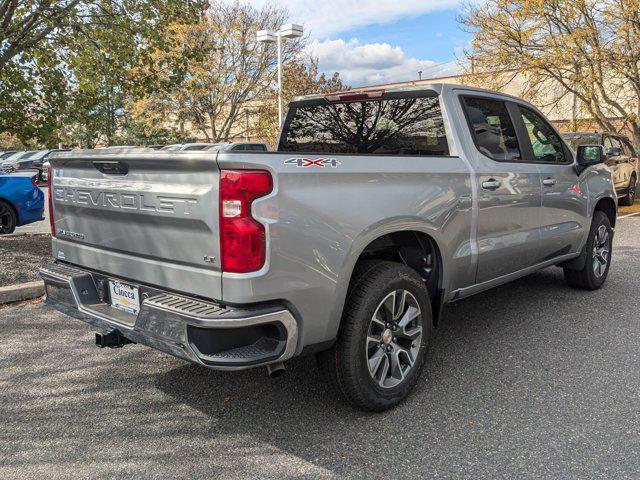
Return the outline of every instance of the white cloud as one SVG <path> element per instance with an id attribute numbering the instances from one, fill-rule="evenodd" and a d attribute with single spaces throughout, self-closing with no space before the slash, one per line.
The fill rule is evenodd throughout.
<path id="1" fill-rule="evenodd" d="M 319 61 L 320 70 L 330 74 L 337 70 L 345 82 L 351 86 L 368 85 L 418 79 L 418 71 L 423 71 L 423 78 L 453 74 L 457 72 L 457 65 L 450 63 L 440 66 L 429 60 L 408 57 L 401 47 L 383 43 L 362 44 L 356 39 L 346 40 L 337 37 L 356 28 L 372 25 L 383 25 L 426 14 L 433 11 L 459 7 L 463 0 L 266 0 L 245 0 L 258 9 L 267 4 L 287 8 L 291 22 L 303 24 L 306 32 L 312 41 L 308 49 Z M 437 37 L 443 36 L 442 32 L 434 32 Z M 236 0 L 221 0 L 229 3 Z"/>
<path id="2" fill-rule="evenodd" d="M 318 58 L 321 69 L 327 73 L 338 72 L 346 83 L 352 86 L 358 86 L 414 80 L 418 79 L 418 72 L 422 70 L 424 78 L 450 74 L 456 70 L 456 64 L 437 65 L 435 61 L 418 59 L 406 56 L 402 48 L 384 43 L 361 44 L 357 39 L 352 39 L 347 42 L 341 39 L 336 40 L 315 41 L 310 45 L 309 50 L 314 57 Z"/>
<path id="3" fill-rule="evenodd" d="M 459 6 L 462 0 L 307 0 L 252 0 L 251 4 L 258 7 L 268 4 L 274 4 L 285 8 L 289 11 L 291 22 L 304 24 L 307 32 L 315 39 L 325 39 L 333 35 L 366 25 L 390 23 L 406 17 L 411 17 L 425 14 L 435 10 L 444 9 Z"/>

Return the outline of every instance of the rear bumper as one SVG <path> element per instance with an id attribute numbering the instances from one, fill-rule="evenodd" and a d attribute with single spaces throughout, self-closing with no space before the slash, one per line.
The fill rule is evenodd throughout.
<path id="1" fill-rule="evenodd" d="M 114 308 L 109 304 L 108 280 L 118 279 L 63 263 L 51 263 L 39 269 L 46 288 L 46 304 L 72 317 L 83 321 L 105 332 L 116 331 L 131 341 L 148 346 L 194 363 L 221 370 L 235 370 L 284 361 L 294 356 L 298 335 L 297 323 L 291 313 L 281 305 L 272 305 L 244 308 L 227 307 L 211 302 L 176 294 L 136 283 L 141 300 L 140 311 L 135 315 Z"/>

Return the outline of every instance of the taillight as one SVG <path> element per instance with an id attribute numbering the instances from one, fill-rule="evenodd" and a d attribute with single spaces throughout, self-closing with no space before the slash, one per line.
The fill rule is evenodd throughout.
<path id="1" fill-rule="evenodd" d="M 222 170 L 220 174 L 220 238 L 221 264 L 223 272 L 245 273 L 259 270 L 264 265 L 266 253 L 266 239 L 264 225 L 256 221 L 251 215 L 251 205 L 254 200 L 270 193 L 273 187 L 271 174 L 267 171 L 257 170 Z"/>
<path id="2" fill-rule="evenodd" d="M 47 172 L 48 170 L 48 199 L 49 215 L 51 235 L 52 237 L 56 236 L 54 221 L 54 217 L 52 196 L 53 186 L 53 172 L 51 167 L 48 167 Z"/>

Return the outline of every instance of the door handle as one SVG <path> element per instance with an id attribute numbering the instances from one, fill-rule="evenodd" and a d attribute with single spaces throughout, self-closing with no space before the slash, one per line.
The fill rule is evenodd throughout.
<path id="1" fill-rule="evenodd" d="M 543 185 L 549 187 L 553 186 L 556 184 L 556 180 L 553 178 L 547 178 L 542 181 Z"/>
<path id="2" fill-rule="evenodd" d="M 488 190 L 494 190 L 498 189 L 501 185 L 500 181 L 496 180 L 493 178 L 490 179 L 482 182 L 482 188 Z"/>

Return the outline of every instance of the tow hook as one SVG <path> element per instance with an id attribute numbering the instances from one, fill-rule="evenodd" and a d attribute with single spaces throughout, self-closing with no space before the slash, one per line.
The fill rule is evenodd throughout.
<path id="1" fill-rule="evenodd" d="M 126 345 L 131 343 L 135 343 L 120 334 L 120 332 L 116 330 L 112 330 L 105 333 L 96 333 L 95 338 L 96 345 L 100 348 L 120 348 Z"/>
<path id="2" fill-rule="evenodd" d="M 281 376 L 286 372 L 286 368 L 282 362 L 278 362 L 276 363 L 270 364 L 266 366 L 269 377 L 274 378 Z"/>

